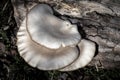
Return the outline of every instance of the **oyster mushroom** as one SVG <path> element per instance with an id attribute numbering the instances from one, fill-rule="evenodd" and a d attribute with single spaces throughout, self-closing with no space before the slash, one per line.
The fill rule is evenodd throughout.
<path id="1" fill-rule="evenodd" d="M 32 66 L 42 70 L 54 70 L 62 68 L 69 65 L 70 64 L 76 60 L 79 54 L 79 52 L 76 46 L 80 40 L 81 38 L 81 37 L 77 29 L 77 27 L 76 25 L 72 25 L 69 21 L 65 21 L 60 19 L 53 15 L 53 11 L 52 11 L 51 7 L 45 4 L 39 4 L 37 5 L 31 9 L 27 16 L 23 21 L 21 25 L 17 34 L 17 38 L 18 38 L 17 42 L 18 50 L 20 54 L 20 56 L 22 56 L 26 62 Z"/>
<path id="2" fill-rule="evenodd" d="M 95 43 L 91 41 L 83 39 L 82 39 L 80 43 L 79 42 L 78 46 L 80 50 L 80 54 L 78 58 L 77 57 L 77 61 L 76 59 L 73 63 L 66 67 L 62 69 L 59 70 L 62 71 L 71 71 L 84 67 L 91 61 L 94 56 L 96 48 L 95 47 Z"/>
<path id="3" fill-rule="evenodd" d="M 48 48 L 55 49 L 62 47 L 71 46 L 71 45 L 75 45 L 79 42 L 81 38 L 76 25 L 72 25 L 69 21 L 65 21 L 58 18 L 54 16 L 52 10 L 49 6 L 44 4 L 42 4 L 35 6 L 28 14 L 27 24 L 27 28 L 32 40 Z"/>

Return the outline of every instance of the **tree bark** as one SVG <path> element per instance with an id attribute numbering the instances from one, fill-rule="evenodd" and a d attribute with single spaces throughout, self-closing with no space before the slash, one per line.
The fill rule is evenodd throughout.
<path id="1" fill-rule="evenodd" d="M 79 31 L 82 36 L 82 38 L 85 38 L 94 41 L 96 44 L 97 51 L 95 56 L 91 63 L 90 62 L 89 66 L 95 66 L 101 68 L 120 68 L 120 67 L 117 66 L 120 66 L 120 1 L 118 0 L 88 0 L 89 2 L 86 1 L 82 2 L 82 0 L 25 0 L 27 1 L 21 0 L 12 0 L 12 2 L 14 9 L 14 15 L 18 28 L 25 17 L 26 13 L 35 5 L 41 3 L 45 3 L 50 5 L 53 9 L 55 13 L 55 15 L 60 17 L 60 18 L 69 20 L 73 23 L 77 24 L 78 26 Z M 74 13 L 76 14 L 73 14 Z"/>

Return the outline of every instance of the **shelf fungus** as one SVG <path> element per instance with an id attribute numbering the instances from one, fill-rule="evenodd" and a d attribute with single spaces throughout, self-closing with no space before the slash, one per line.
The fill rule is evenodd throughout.
<path id="1" fill-rule="evenodd" d="M 51 7 L 45 4 L 38 4 L 30 10 L 25 18 L 22 23 L 17 34 L 17 44 L 20 55 L 28 64 L 41 70 L 50 70 L 69 71 L 74 70 L 85 66 L 86 65 L 91 61 L 94 55 L 95 51 L 95 43 L 92 42 L 84 39 L 81 39 L 81 36 L 79 32 L 78 33 L 77 25 L 73 24 L 72 24 L 68 21 L 63 20 L 55 16 Z"/>

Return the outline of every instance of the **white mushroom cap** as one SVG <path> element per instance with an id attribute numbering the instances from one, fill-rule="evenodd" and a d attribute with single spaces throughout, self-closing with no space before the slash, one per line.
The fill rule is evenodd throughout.
<path id="1" fill-rule="evenodd" d="M 27 28 L 30 35 L 33 41 L 37 42 L 37 43 L 42 45 L 48 48 L 55 49 L 59 49 L 57 48 L 63 47 L 75 45 L 80 41 L 81 37 L 79 33 L 76 25 L 72 25 L 69 21 L 65 21 L 60 19 L 53 15 L 52 9 L 47 5 L 43 4 L 41 4 L 36 6 L 28 13 L 27 24 Z"/>
<path id="2" fill-rule="evenodd" d="M 75 70 L 81 68 L 85 66 L 91 61 L 94 56 L 96 48 L 95 47 L 95 43 L 92 42 L 88 40 L 82 39 L 80 43 L 79 42 L 78 46 L 80 50 L 80 54 L 77 60 L 76 60 L 70 65 L 69 65 L 66 67 L 62 69 L 59 70 L 61 71 L 70 71 Z"/>
<path id="3" fill-rule="evenodd" d="M 20 54 L 24 59 L 29 64 L 34 67 L 36 67 L 42 70 L 54 70 L 62 68 L 70 64 L 77 59 L 77 58 L 79 54 L 78 49 L 77 50 L 76 46 L 71 46 L 74 44 L 78 44 L 76 43 L 80 40 L 80 36 L 79 33 L 78 33 L 75 25 L 72 25 L 68 22 L 63 21 L 57 18 L 51 14 L 48 13 L 52 13 L 51 9 L 48 5 L 42 4 L 40 5 L 38 5 L 31 10 L 28 14 L 28 17 L 24 19 L 17 34 L 17 38 L 18 38 L 17 42 L 18 50 Z M 63 45 L 64 45 L 64 47 L 60 47 Z M 55 49 L 56 47 L 58 49 Z M 27 19 L 27 24 L 26 22 Z M 53 47 L 54 49 L 52 49 Z M 67 26 L 68 25 L 70 26 Z"/>

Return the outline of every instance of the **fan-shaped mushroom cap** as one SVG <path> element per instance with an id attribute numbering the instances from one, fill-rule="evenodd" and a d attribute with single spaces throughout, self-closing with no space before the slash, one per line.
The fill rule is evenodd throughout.
<path id="1" fill-rule="evenodd" d="M 75 60 L 76 60 L 79 54 L 78 50 L 74 44 L 77 44 L 80 40 L 80 36 L 75 25 L 71 25 L 70 23 L 57 18 L 58 17 L 53 16 L 52 11 L 52 10 L 49 6 L 44 4 L 40 4 L 40 5 L 35 6 L 28 14 L 27 18 L 25 18 L 21 25 L 19 30 L 17 34 L 17 38 L 18 38 L 17 42 L 18 50 L 20 54 L 25 60 L 29 64 L 34 67 L 36 67 L 42 70 L 54 70 L 62 68 L 70 64 Z M 65 47 L 62 47 L 63 46 Z"/>
<path id="2" fill-rule="evenodd" d="M 34 41 L 48 48 L 55 49 L 62 47 L 60 46 L 64 47 L 72 45 L 76 45 L 80 40 L 81 38 L 76 25 L 72 25 L 69 21 L 65 21 L 60 19 L 53 15 L 52 9 L 47 5 L 43 4 L 42 4 L 35 6 L 28 14 L 27 23 L 28 27 L 27 25 L 28 31 L 29 33 L 33 41 Z"/>
<path id="3" fill-rule="evenodd" d="M 69 65 L 66 67 L 62 69 L 59 70 L 61 71 L 70 71 L 75 70 L 81 68 L 85 66 L 91 61 L 94 56 L 96 48 L 95 47 L 95 43 L 92 42 L 84 39 L 82 39 L 80 43 L 79 42 L 78 46 L 80 50 L 80 54 L 77 60 L 75 61 L 70 65 Z"/>

